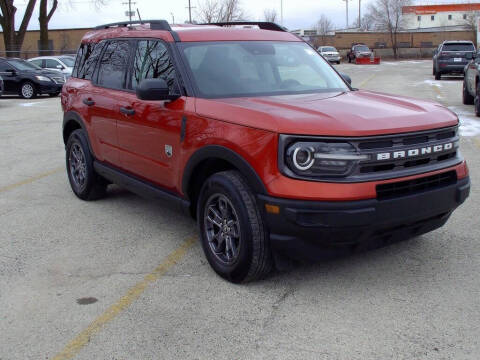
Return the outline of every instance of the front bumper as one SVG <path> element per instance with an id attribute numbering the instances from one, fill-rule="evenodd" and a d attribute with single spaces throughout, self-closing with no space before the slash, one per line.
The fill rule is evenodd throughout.
<path id="1" fill-rule="evenodd" d="M 37 86 L 37 88 L 39 93 L 44 94 L 49 94 L 60 93 L 62 89 L 63 85 L 64 84 L 59 84 L 52 82 L 47 82 L 49 83 L 43 82 Z"/>
<path id="2" fill-rule="evenodd" d="M 327 254 L 326 247 L 352 245 L 360 247 L 370 244 L 382 244 L 406 239 L 426 233 L 440 227 L 445 224 L 453 210 L 463 203 L 470 193 L 470 181 L 467 177 L 457 181 L 453 184 L 439 188 L 404 196 L 383 200 L 372 199 L 355 201 L 325 202 L 284 199 L 259 195 L 258 200 L 263 210 L 266 204 L 279 206 L 279 213 L 275 214 L 264 211 L 266 222 L 269 229 L 272 249 L 279 252 L 295 258 L 308 259 L 318 259 L 323 257 Z"/>

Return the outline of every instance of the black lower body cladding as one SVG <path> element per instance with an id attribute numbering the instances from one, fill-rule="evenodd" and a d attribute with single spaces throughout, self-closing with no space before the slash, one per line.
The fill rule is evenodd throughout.
<path id="1" fill-rule="evenodd" d="M 429 232 L 444 225 L 453 211 L 468 198 L 470 187 L 470 181 L 468 177 L 435 189 L 427 190 L 380 200 L 376 199 L 342 202 L 326 202 L 293 200 L 276 198 L 262 195 L 258 196 L 260 206 L 267 204 L 279 206 L 280 212 L 275 214 L 264 211 L 269 230 L 272 250 L 276 251 L 295 258 L 315 260 L 325 258 L 325 252 L 327 248 L 344 248 L 361 247 L 371 244 L 375 246 L 403 240 Z"/>

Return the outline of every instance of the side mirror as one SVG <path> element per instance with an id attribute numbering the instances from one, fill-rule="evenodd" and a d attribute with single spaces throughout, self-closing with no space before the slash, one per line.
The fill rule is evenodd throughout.
<path id="1" fill-rule="evenodd" d="M 352 81 L 349 75 L 342 73 L 340 73 L 341 77 L 350 85 L 351 85 Z"/>
<path id="2" fill-rule="evenodd" d="M 59 64 L 59 65 L 56 66 L 57 69 L 62 70 L 65 68 L 63 66 Z"/>
<path id="3" fill-rule="evenodd" d="M 5 71 L 6 75 L 11 76 L 17 75 L 16 74 L 16 70 L 14 69 L 6 69 Z"/>
<path id="4" fill-rule="evenodd" d="M 174 100 L 178 99 L 181 95 L 169 95 L 169 88 L 165 80 L 156 78 L 154 79 L 145 79 L 141 81 L 138 85 L 136 89 L 136 95 L 138 99 L 143 100 Z"/>

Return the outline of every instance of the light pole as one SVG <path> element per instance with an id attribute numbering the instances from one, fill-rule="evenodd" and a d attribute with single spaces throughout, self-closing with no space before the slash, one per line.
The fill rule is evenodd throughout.
<path id="1" fill-rule="evenodd" d="M 358 23 L 358 27 L 361 28 L 361 0 L 359 0 L 359 8 Z"/>
<path id="2" fill-rule="evenodd" d="M 175 24 L 175 22 L 174 18 L 175 20 L 173 12 L 170 13 L 172 17 L 172 24 Z"/>
<path id="3" fill-rule="evenodd" d="M 348 29 L 349 25 L 348 10 L 348 1 L 350 0 L 343 0 L 341 1 L 345 1 L 346 5 L 346 29 Z"/>
<path id="4" fill-rule="evenodd" d="M 283 0 L 280 0 L 280 10 L 281 22 L 282 27 L 283 25 L 283 21 L 284 23 L 283 16 Z"/>

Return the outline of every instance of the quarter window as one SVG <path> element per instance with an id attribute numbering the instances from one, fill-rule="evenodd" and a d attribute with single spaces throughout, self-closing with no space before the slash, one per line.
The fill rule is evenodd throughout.
<path id="1" fill-rule="evenodd" d="M 98 73 L 98 85 L 110 88 L 119 89 L 125 88 L 124 87 L 125 74 L 128 62 L 130 45 L 128 41 L 121 40 L 119 41 L 112 41 L 108 43 L 100 61 Z"/>
<path id="2" fill-rule="evenodd" d="M 137 85 L 144 79 L 158 78 L 163 79 L 167 82 L 171 94 L 177 93 L 175 82 L 175 70 L 167 48 L 162 42 L 153 40 L 140 40 L 138 44 L 135 54 L 132 73 L 131 84 L 131 89 L 136 89 Z"/>

